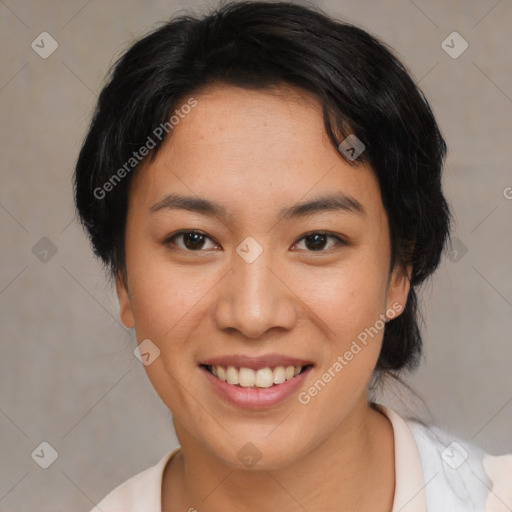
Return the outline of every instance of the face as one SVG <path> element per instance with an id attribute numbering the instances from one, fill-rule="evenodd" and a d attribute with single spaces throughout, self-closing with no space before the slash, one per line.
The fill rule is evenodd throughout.
<path id="1" fill-rule="evenodd" d="M 234 467 L 243 467 L 243 452 L 254 450 L 261 456 L 259 467 L 280 468 L 297 460 L 331 437 L 355 426 L 367 408 L 367 387 L 377 361 L 383 337 L 384 316 L 399 316 L 408 294 L 408 279 L 397 270 L 390 274 L 390 247 L 389 228 L 375 173 L 365 166 L 351 167 L 330 143 L 324 129 L 320 103 L 306 93 L 290 88 L 261 92 L 216 84 L 195 95 L 198 104 L 176 124 L 155 160 L 138 171 L 131 184 L 126 230 L 126 283 L 116 279 L 123 324 L 134 327 L 139 344 L 145 340 L 152 362 L 144 367 L 155 389 L 171 412 L 180 444 L 199 447 L 205 454 Z"/>

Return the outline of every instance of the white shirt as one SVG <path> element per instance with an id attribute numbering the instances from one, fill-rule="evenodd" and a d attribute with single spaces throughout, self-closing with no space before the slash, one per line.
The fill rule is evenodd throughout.
<path id="1" fill-rule="evenodd" d="M 486 454 L 477 447 L 452 436 L 440 429 L 426 426 L 416 420 L 405 420 L 388 407 L 377 405 L 378 409 L 387 416 L 393 426 L 395 449 L 395 491 L 392 512 L 512 512 L 512 455 L 494 456 Z M 179 447 L 168 452 L 154 465 L 125 481 L 109 493 L 91 512 L 161 512 L 161 500 L 162 478 L 167 462 L 179 451 Z"/>

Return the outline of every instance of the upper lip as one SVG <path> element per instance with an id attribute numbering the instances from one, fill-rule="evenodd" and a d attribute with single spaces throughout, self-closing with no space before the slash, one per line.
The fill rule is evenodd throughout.
<path id="1" fill-rule="evenodd" d="M 219 366 L 232 366 L 237 368 L 244 367 L 256 370 L 268 367 L 285 366 L 304 366 L 314 364 L 310 361 L 280 354 L 265 354 L 260 356 L 240 355 L 229 355 L 213 357 L 201 362 L 202 365 Z"/>

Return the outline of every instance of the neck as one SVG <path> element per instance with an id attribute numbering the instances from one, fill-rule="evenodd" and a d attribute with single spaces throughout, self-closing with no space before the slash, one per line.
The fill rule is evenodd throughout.
<path id="1" fill-rule="evenodd" d="M 235 469 L 226 465 L 200 444 L 175 422 L 176 432 L 181 445 L 181 451 L 173 457 L 165 470 L 162 489 L 164 512 L 173 512 L 177 510 L 207 510 L 211 512 L 274 510 L 289 512 L 308 510 L 352 510 L 378 512 L 389 512 L 392 508 L 395 482 L 394 475 L 394 446 L 392 426 L 388 419 L 369 405 L 366 399 L 355 406 L 346 420 L 302 458 L 283 468 L 275 470 Z"/>

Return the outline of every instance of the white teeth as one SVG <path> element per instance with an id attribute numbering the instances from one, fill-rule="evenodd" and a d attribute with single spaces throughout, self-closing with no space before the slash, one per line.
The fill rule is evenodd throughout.
<path id="1" fill-rule="evenodd" d="M 254 370 L 247 368 L 240 368 L 239 373 L 239 380 L 240 386 L 245 387 L 251 387 L 255 385 L 256 379 L 256 375 L 254 371 Z"/>
<path id="2" fill-rule="evenodd" d="M 273 383 L 276 384 L 281 384 L 281 383 L 285 382 L 286 378 L 285 369 L 283 366 L 279 366 L 274 369 L 273 374 Z"/>
<path id="3" fill-rule="evenodd" d="M 273 386 L 273 371 L 269 368 L 259 369 L 256 373 L 256 383 L 255 383 L 257 387 L 266 388 Z"/>
<path id="4" fill-rule="evenodd" d="M 217 372 L 217 376 L 220 380 L 225 381 L 227 380 L 226 370 L 221 366 L 214 366 L 216 367 L 212 367 L 212 374 L 213 372 L 213 368 L 215 368 Z"/>
<path id="5" fill-rule="evenodd" d="M 231 366 L 226 367 L 217 365 L 218 366 L 210 366 L 211 373 L 223 381 L 227 381 L 229 384 L 236 385 L 247 388 L 251 387 L 266 388 L 281 384 L 299 374 L 303 368 L 302 366 L 278 366 L 274 368 L 266 367 L 256 371 L 252 369 L 244 367 L 238 368 Z"/>
<path id="6" fill-rule="evenodd" d="M 228 366 L 227 369 L 227 382 L 234 385 L 239 384 L 239 373 L 237 369 L 236 368 L 232 366 Z"/>

